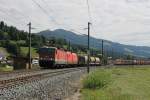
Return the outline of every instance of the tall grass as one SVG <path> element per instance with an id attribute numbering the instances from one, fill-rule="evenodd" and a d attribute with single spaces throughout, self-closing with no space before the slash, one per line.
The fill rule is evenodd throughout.
<path id="1" fill-rule="evenodd" d="M 99 89 L 104 87 L 108 85 L 107 84 L 111 81 L 111 73 L 109 71 L 101 70 L 97 70 L 99 71 L 95 71 L 89 74 L 83 81 L 83 88 L 88 89 Z"/>
<path id="2" fill-rule="evenodd" d="M 5 64 L 0 64 L 0 72 L 3 71 L 13 71 L 13 66 L 9 66 Z"/>
<path id="3" fill-rule="evenodd" d="M 131 67 L 125 66 L 127 67 L 104 69 L 99 69 L 96 71 L 89 74 L 83 81 L 83 87 L 81 94 L 82 92 L 82 96 L 81 100 L 150 100 L 150 67 L 146 66 L 147 67 L 143 66 Z"/>

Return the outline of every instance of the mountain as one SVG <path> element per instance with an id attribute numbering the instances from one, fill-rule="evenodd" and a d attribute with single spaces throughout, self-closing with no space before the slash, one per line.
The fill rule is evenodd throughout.
<path id="1" fill-rule="evenodd" d="M 150 56 L 150 47 L 142 46 L 138 46 L 126 45 L 118 43 L 113 42 L 106 40 L 104 40 L 104 46 L 105 50 L 112 51 L 112 50 L 119 53 L 126 54 L 132 54 L 139 57 L 145 57 L 149 58 Z M 42 31 L 37 34 L 40 35 L 41 35 L 47 38 L 55 37 L 56 38 L 62 38 L 66 39 L 66 40 L 71 42 L 73 44 L 87 45 L 87 37 L 88 39 L 87 35 L 79 35 L 73 32 L 61 29 L 59 29 L 52 31 L 48 30 Z M 98 39 L 93 37 L 90 37 L 90 47 L 96 48 L 100 49 L 102 45 L 102 39 Z"/>

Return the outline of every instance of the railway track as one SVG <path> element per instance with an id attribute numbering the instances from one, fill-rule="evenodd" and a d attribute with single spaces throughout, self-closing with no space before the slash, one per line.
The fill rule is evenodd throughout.
<path id="1" fill-rule="evenodd" d="M 43 72 L 41 73 L 35 73 L 31 75 L 32 74 L 28 75 L 16 76 L 16 77 L 5 79 L 0 80 L 0 89 L 12 88 L 18 86 L 28 83 L 41 80 L 45 78 L 52 77 L 65 74 L 68 73 L 74 72 L 77 71 L 85 70 L 85 67 L 80 67 L 78 68 L 72 68 L 57 70 L 55 70 L 51 71 L 53 70 Z"/>

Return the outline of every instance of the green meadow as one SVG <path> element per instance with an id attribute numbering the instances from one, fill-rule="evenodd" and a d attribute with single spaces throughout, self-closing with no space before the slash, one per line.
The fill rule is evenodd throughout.
<path id="1" fill-rule="evenodd" d="M 150 66 L 129 66 L 131 67 L 125 66 L 124 67 L 120 67 L 106 68 L 102 68 L 92 72 L 83 79 L 83 89 L 81 90 L 82 98 L 80 99 L 85 100 L 150 100 Z"/>

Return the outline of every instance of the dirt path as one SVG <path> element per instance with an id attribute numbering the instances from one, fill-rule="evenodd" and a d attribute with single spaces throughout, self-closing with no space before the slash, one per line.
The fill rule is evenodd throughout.
<path id="1" fill-rule="evenodd" d="M 81 100 L 81 96 L 80 91 L 79 89 L 74 95 L 70 97 L 65 99 L 66 100 Z"/>
<path id="2" fill-rule="evenodd" d="M 74 93 L 75 94 L 63 100 L 81 100 L 81 89 L 83 86 L 82 85 L 82 81 L 86 76 L 87 75 L 83 75 L 80 80 L 75 83 L 74 84 L 74 85 L 77 89 L 78 90 Z"/>

